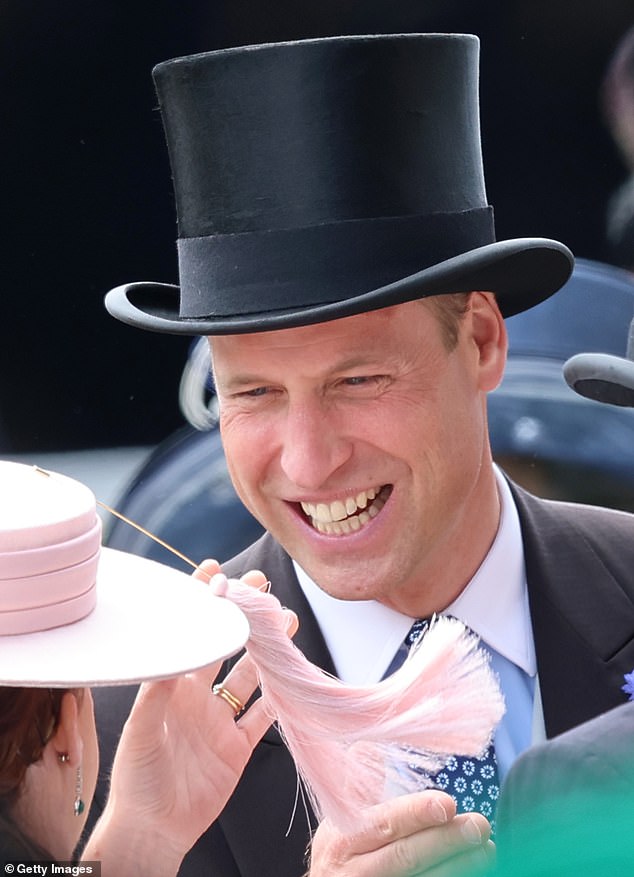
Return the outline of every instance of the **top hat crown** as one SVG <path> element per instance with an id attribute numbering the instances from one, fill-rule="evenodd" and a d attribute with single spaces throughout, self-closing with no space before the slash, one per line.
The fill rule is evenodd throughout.
<path id="1" fill-rule="evenodd" d="M 133 325 L 164 332 L 209 335 L 261 331 L 320 322 L 434 294 L 480 289 L 495 292 L 504 315 L 518 312 L 549 296 L 568 279 L 572 256 L 563 244 L 539 238 L 495 242 L 492 209 L 487 203 L 481 151 L 478 97 L 478 38 L 469 35 L 407 34 L 380 36 L 339 37 L 226 49 L 159 63 L 154 73 L 173 175 L 178 225 L 179 287 L 153 283 L 131 283 L 110 292 L 105 301 L 111 314 Z"/>

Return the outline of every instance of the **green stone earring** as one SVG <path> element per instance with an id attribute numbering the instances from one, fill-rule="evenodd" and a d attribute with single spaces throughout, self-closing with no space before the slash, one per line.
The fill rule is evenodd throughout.
<path id="1" fill-rule="evenodd" d="M 81 764 L 77 768 L 76 774 L 75 791 L 75 798 L 73 807 L 74 815 L 79 816 L 85 811 L 85 805 L 82 797 L 83 785 L 83 780 Z"/>

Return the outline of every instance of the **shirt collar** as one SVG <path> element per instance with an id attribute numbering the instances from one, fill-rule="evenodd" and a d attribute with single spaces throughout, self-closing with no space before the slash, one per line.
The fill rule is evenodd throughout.
<path id="1" fill-rule="evenodd" d="M 476 632 L 488 645 L 533 677 L 536 673 L 536 660 L 528 600 L 521 529 L 517 510 L 508 483 L 499 469 L 495 466 L 501 509 L 500 522 L 494 542 L 476 573 L 457 599 L 446 610 L 446 614 L 452 614 Z"/>
<path id="2" fill-rule="evenodd" d="M 460 595 L 446 610 L 471 628 L 492 648 L 509 659 L 531 676 L 537 672 L 525 577 L 523 548 L 518 514 L 508 484 L 499 469 L 495 467 L 501 506 L 500 524 L 494 542 L 479 569 Z M 371 684 L 381 679 L 414 620 L 376 601 L 349 601 L 337 599 L 323 592 L 293 560 L 298 580 L 316 618 L 340 679 L 351 684 Z"/>

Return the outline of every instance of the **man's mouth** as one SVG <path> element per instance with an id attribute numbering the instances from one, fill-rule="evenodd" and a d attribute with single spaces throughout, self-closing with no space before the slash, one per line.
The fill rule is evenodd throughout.
<path id="1" fill-rule="evenodd" d="M 319 503 L 301 502 L 301 507 L 313 527 L 323 534 L 338 536 L 348 535 L 361 529 L 380 513 L 392 490 L 392 485 L 384 485 L 364 490 L 355 495 L 342 500 L 338 500 L 328 503 Z"/>

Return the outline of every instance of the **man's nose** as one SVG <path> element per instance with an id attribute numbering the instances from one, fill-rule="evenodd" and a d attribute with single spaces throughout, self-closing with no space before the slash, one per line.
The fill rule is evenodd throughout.
<path id="1" fill-rule="evenodd" d="M 291 483 L 300 488 L 307 490 L 316 490 L 323 487 L 334 473 L 349 460 L 352 454 L 352 442 L 342 434 L 335 416 L 315 401 L 289 406 L 283 429 L 281 459 L 282 470 Z"/>

